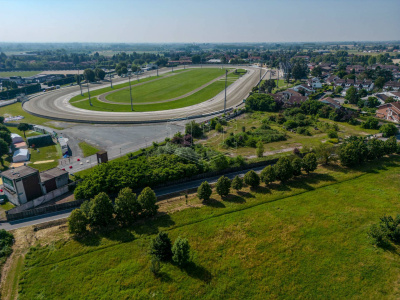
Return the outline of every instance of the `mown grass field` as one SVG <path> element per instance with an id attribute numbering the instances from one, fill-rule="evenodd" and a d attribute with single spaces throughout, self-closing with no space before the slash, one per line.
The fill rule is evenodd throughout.
<path id="1" fill-rule="evenodd" d="M 134 103 L 134 111 L 138 112 L 155 111 L 166 110 L 185 107 L 197 104 L 205 101 L 210 99 L 214 97 L 225 88 L 225 80 L 220 80 L 215 82 L 195 93 L 187 97 L 177 100 L 163 103 L 149 104 L 136 104 L 134 99 L 133 101 Z M 90 107 L 89 100 L 85 101 L 79 101 L 71 102 L 72 105 L 76 107 L 89 110 L 102 111 L 125 112 L 131 112 L 131 107 L 129 102 L 127 105 L 112 104 L 99 101 L 95 96 L 91 99 L 93 106 Z M 228 76 L 227 86 L 233 83 L 238 77 L 238 75 L 230 74 Z M 135 98 L 133 91 L 133 98 Z M 147 84 L 143 86 L 144 88 Z"/>
<path id="2" fill-rule="evenodd" d="M 375 247 L 367 234 L 369 227 L 385 214 L 397 215 L 400 207 L 399 197 L 400 189 L 399 183 L 400 157 L 395 156 L 362 166 L 354 171 L 337 166 L 321 167 L 314 173 L 291 181 L 284 185 L 277 184 L 252 190 L 246 189 L 238 193 L 233 193 L 224 200 L 214 194 L 208 206 L 185 209 L 175 213 L 161 215 L 156 219 L 127 230 L 116 230 L 106 235 L 97 235 L 78 241 L 68 238 L 63 238 L 34 248 L 26 255 L 23 272 L 19 277 L 19 299 L 205 299 L 352 299 L 390 299 L 399 297 L 398 280 L 400 273 L 399 249 L 388 251 Z M 182 269 L 170 264 L 163 264 L 160 278 L 154 277 L 149 270 L 150 260 L 148 253 L 150 240 L 161 230 L 167 231 L 173 240 L 178 236 L 187 237 L 191 246 L 191 263 Z M 190 200 L 189 205 L 197 204 L 196 200 Z"/>
<path id="3" fill-rule="evenodd" d="M 61 149 L 59 144 L 53 145 L 52 145 L 35 149 L 30 149 L 31 157 L 29 166 L 39 170 L 40 171 L 44 171 L 58 166 L 58 159 L 62 157 Z M 45 161 L 49 161 L 48 162 L 42 163 L 40 163 Z"/>
<path id="4" fill-rule="evenodd" d="M 132 87 L 132 94 L 134 97 L 134 102 L 137 103 L 153 102 L 166 100 L 178 97 L 186 94 L 220 76 L 225 75 L 225 70 L 212 68 L 208 69 L 204 68 L 205 69 L 189 69 L 186 71 L 176 75 L 172 76 L 153 82 L 144 85 Z M 128 88 L 108 95 L 106 99 L 113 102 L 130 103 L 130 92 Z"/>
<path id="5" fill-rule="evenodd" d="M 90 156 L 95 154 L 100 150 L 93 146 L 92 146 L 85 142 L 80 142 L 79 145 L 83 153 L 84 158 L 85 157 Z"/>
<path id="6" fill-rule="evenodd" d="M 36 75 L 42 72 L 40 71 L 12 71 L 8 72 L 0 72 L 0 77 L 5 77 L 16 76 L 27 77 Z"/>

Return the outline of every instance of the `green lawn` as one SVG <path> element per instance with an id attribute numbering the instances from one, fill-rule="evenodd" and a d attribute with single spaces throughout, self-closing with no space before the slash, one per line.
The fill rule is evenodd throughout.
<path id="1" fill-rule="evenodd" d="M 60 128 L 53 125 L 53 121 L 43 118 L 34 116 L 26 112 L 22 109 L 21 103 L 18 102 L 4 107 L 0 107 L 0 115 L 5 117 L 10 116 L 20 116 L 18 115 L 24 116 L 24 119 L 18 121 L 14 121 L 11 123 L 26 123 L 38 125 L 43 125 L 57 129 L 61 129 Z"/>
<path id="2" fill-rule="evenodd" d="M 220 80 L 211 84 L 205 88 L 187 97 L 178 100 L 162 103 L 140 105 L 142 104 L 134 104 L 134 111 L 140 112 L 166 110 L 184 107 L 194 105 L 205 101 L 210 99 L 215 96 L 224 89 L 225 85 L 225 80 Z M 127 112 L 131 112 L 131 108 L 130 104 L 123 105 L 113 104 L 101 102 L 95 97 L 91 99 L 93 106 L 90 106 L 89 101 L 90 100 L 70 103 L 76 107 L 89 110 L 102 111 Z M 228 86 L 234 82 L 238 77 L 237 75 L 229 74 L 227 84 Z"/>
<path id="3" fill-rule="evenodd" d="M 80 142 L 79 145 L 83 153 L 84 158 L 85 157 L 90 156 L 95 154 L 100 150 L 92 146 L 85 142 Z"/>
<path id="4" fill-rule="evenodd" d="M 58 159 L 61 158 L 61 150 L 59 145 L 58 144 L 56 145 L 52 145 L 35 149 L 30 149 L 31 156 L 30 161 L 31 163 L 28 165 L 30 166 L 37 169 L 41 171 L 47 170 L 51 168 L 57 167 L 58 163 Z M 40 162 L 42 161 L 50 161 L 45 163 L 35 164 L 35 162 Z"/>
<path id="5" fill-rule="evenodd" d="M 346 299 L 390 299 L 398 297 L 398 279 L 400 275 L 400 260 L 398 247 L 392 251 L 386 251 L 373 245 L 367 234 L 370 225 L 377 222 L 380 216 L 387 214 L 396 215 L 400 208 L 399 196 L 400 186 L 394 183 L 399 182 L 400 156 L 393 156 L 364 166 L 357 170 L 350 170 L 339 167 L 320 168 L 314 173 L 289 182 L 285 185 L 274 184 L 269 188 L 263 187 L 231 194 L 225 201 L 214 195 L 209 205 L 198 208 L 190 208 L 149 221 L 130 230 L 114 230 L 106 236 L 92 236 L 79 241 L 68 238 L 33 248 L 25 257 L 24 269 L 19 282 L 19 299 L 145 299 L 149 298 L 166 299 Z M 173 241 L 178 236 L 187 237 L 191 246 L 191 264 L 182 269 L 170 264 L 163 264 L 160 278 L 155 278 L 149 270 L 150 261 L 148 253 L 150 241 L 160 230 L 167 231 Z"/>
<path id="6" fill-rule="evenodd" d="M 6 77 L 15 76 L 28 77 L 36 75 L 42 72 L 40 71 L 14 71 L 10 72 L 0 72 L 0 77 Z"/>

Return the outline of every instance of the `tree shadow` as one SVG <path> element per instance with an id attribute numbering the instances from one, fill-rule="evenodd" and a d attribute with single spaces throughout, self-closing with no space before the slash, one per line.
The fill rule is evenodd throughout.
<path id="1" fill-rule="evenodd" d="M 267 186 L 259 186 L 257 189 L 257 193 L 266 194 L 271 194 L 271 189 Z"/>
<path id="2" fill-rule="evenodd" d="M 212 274 L 206 269 L 202 266 L 198 265 L 191 261 L 185 265 L 181 268 L 191 277 L 200 280 L 206 283 L 210 283 L 212 279 Z"/>
<path id="3" fill-rule="evenodd" d="M 216 200 L 217 199 L 211 198 L 209 200 L 205 201 L 203 201 L 203 204 L 206 206 L 208 206 L 216 208 L 223 208 L 227 207 L 221 202 Z"/>
<path id="4" fill-rule="evenodd" d="M 173 281 L 171 276 L 167 273 L 162 271 L 160 271 L 157 276 L 162 282 L 164 282 L 169 283 Z"/>
<path id="5" fill-rule="evenodd" d="M 223 198 L 224 201 L 234 203 L 244 203 L 247 201 L 244 198 L 237 195 L 231 194 L 229 194 L 229 195 Z"/>
<path id="6" fill-rule="evenodd" d="M 248 192 L 238 191 L 237 194 L 242 197 L 245 198 L 254 198 L 256 197 L 252 194 Z"/>
<path id="7" fill-rule="evenodd" d="M 269 188 L 270 190 L 283 191 L 291 191 L 291 190 L 287 185 L 286 183 L 279 183 L 273 182 L 275 183 L 271 183 L 269 184 Z"/>
<path id="8" fill-rule="evenodd" d="M 94 232 L 88 232 L 90 233 L 80 236 L 75 236 L 73 239 L 79 243 L 85 246 L 91 247 L 100 246 L 101 236 Z"/>
<path id="9" fill-rule="evenodd" d="M 159 227 L 167 228 L 172 226 L 176 223 L 172 220 L 170 215 L 164 212 L 159 212 L 155 218 L 151 218 L 143 219 L 135 223 L 131 228 L 136 234 L 141 235 L 149 235 L 158 234 L 159 230 Z"/>

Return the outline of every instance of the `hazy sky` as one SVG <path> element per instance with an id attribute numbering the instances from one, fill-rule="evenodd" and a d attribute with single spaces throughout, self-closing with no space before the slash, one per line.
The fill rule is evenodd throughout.
<path id="1" fill-rule="evenodd" d="M 0 0 L 0 41 L 7 42 L 153 42 L 279 42 L 312 41 L 365 41 L 400 40 L 400 0 L 246 0 L 124 0 L 51 0 Z"/>

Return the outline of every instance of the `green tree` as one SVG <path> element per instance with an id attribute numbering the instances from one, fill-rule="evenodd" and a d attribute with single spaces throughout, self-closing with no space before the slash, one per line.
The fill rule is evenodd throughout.
<path id="1" fill-rule="evenodd" d="M 341 86 L 337 86 L 335 89 L 335 93 L 338 94 L 339 94 L 343 91 L 343 87 Z"/>
<path id="2" fill-rule="evenodd" d="M 268 166 L 266 166 L 262 171 L 260 175 L 261 181 L 265 183 L 267 185 L 276 180 L 276 177 L 275 170 L 274 166 L 270 165 Z"/>
<path id="3" fill-rule="evenodd" d="M 197 64 L 201 63 L 201 56 L 199 55 L 196 55 L 192 56 L 192 62 L 193 64 Z"/>
<path id="4" fill-rule="evenodd" d="M 197 138 L 202 136 L 203 135 L 203 131 L 200 125 L 194 121 L 190 121 L 192 122 L 186 124 L 185 129 L 185 134 L 190 134 L 194 137 Z"/>
<path id="5" fill-rule="evenodd" d="M 9 146 L 12 144 L 12 140 L 11 135 L 9 132 L 0 130 L 0 138 L 4 140 Z"/>
<path id="6" fill-rule="evenodd" d="M 218 132 L 223 132 L 223 125 L 222 127 L 221 123 L 217 123 L 215 127 L 215 130 Z"/>
<path id="7" fill-rule="evenodd" d="M 247 172 L 244 177 L 244 181 L 245 183 L 253 188 L 258 187 L 260 183 L 260 178 L 257 173 L 253 170 L 251 170 Z"/>
<path id="8" fill-rule="evenodd" d="M 115 200 L 115 204 L 114 209 L 116 215 L 116 219 L 119 223 L 123 225 L 127 225 L 131 224 L 136 220 L 138 216 L 141 211 L 141 206 L 137 199 L 136 194 L 132 192 L 132 190 L 128 187 L 123 189 L 119 192 L 118 196 Z"/>
<path id="9" fill-rule="evenodd" d="M 258 141 L 256 145 L 257 149 L 256 150 L 257 157 L 263 157 L 264 149 L 264 143 L 263 145 L 262 141 Z"/>
<path id="10" fill-rule="evenodd" d="M 83 74 L 86 81 L 91 82 L 95 81 L 95 76 L 96 78 L 95 72 L 91 69 L 85 69 Z"/>
<path id="11" fill-rule="evenodd" d="M 366 121 L 361 124 L 361 127 L 367 129 L 379 129 L 380 125 L 379 126 L 379 121 L 373 117 L 368 117 Z"/>
<path id="12" fill-rule="evenodd" d="M 390 154 L 396 153 L 398 148 L 399 148 L 400 144 L 397 143 L 397 140 L 395 136 L 392 136 L 384 142 L 385 153 L 389 155 Z"/>
<path id="13" fill-rule="evenodd" d="M 311 75 L 315 77 L 320 77 L 322 74 L 322 70 L 321 66 L 317 66 L 313 68 L 311 72 Z"/>
<path id="14" fill-rule="evenodd" d="M 172 248 L 172 252 L 173 254 L 172 259 L 177 265 L 181 267 L 183 266 L 189 261 L 190 257 L 190 246 L 188 240 L 185 238 L 183 239 L 179 237 L 175 240 L 173 247 Z"/>
<path id="15" fill-rule="evenodd" d="M 293 169 L 291 163 L 291 162 L 287 157 L 283 157 L 279 159 L 275 166 L 276 179 L 282 182 L 285 182 L 293 177 Z"/>
<path id="16" fill-rule="evenodd" d="M 307 67 L 304 65 L 300 64 L 300 62 L 298 62 L 293 66 L 292 71 L 292 75 L 295 80 L 299 80 L 307 76 Z"/>
<path id="17" fill-rule="evenodd" d="M 24 135 L 25 139 L 26 137 L 26 130 L 27 132 L 30 128 L 29 124 L 25 123 L 20 123 L 17 128 L 18 130 L 23 131 Z"/>
<path id="18" fill-rule="evenodd" d="M 104 80 L 106 74 L 105 71 L 99 68 L 97 68 L 93 71 L 95 72 L 95 77 L 100 80 Z"/>
<path id="19" fill-rule="evenodd" d="M 157 198 L 155 192 L 149 187 L 145 187 L 142 191 L 138 198 L 138 203 L 139 201 L 142 211 L 142 215 L 146 217 L 148 217 L 153 216 L 157 214 L 158 206 L 156 203 L 157 202 Z"/>
<path id="20" fill-rule="evenodd" d="M 0 138 L 0 161 L 3 167 L 4 167 L 4 163 L 3 156 L 9 153 L 9 148 L 8 144 L 4 140 Z"/>
<path id="21" fill-rule="evenodd" d="M 4 121 L 6 119 L 2 116 L 0 116 L 0 124 L 4 124 Z"/>
<path id="22" fill-rule="evenodd" d="M 354 104 L 358 103 L 358 102 L 360 98 L 358 94 L 357 89 L 353 86 L 351 86 L 346 92 L 346 94 L 345 99 L 349 101 L 350 103 Z"/>
<path id="23" fill-rule="evenodd" d="M 381 126 L 379 131 L 383 134 L 384 137 L 390 137 L 396 135 L 398 133 L 398 129 L 397 128 L 394 124 L 390 123 L 388 123 Z"/>
<path id="24" fill-rule="evenodd" d="M 199 199 L 204 201 L 208 201 L 209 200 L 212 193 L 212 191 L 211 187 L 207 181 L 204 181 L 199 187 L 197 191 L 197 194 Z"/>
<path id="25" fill-rule="evenodd" d="M 298 176 L 301 175 L 302 165 L 303 167 L 303 161 L 299 157 L 295 157 L 292 161 L 291 166 L 292 164 L 293 174 L 294 176 Z"/>
<path id="26" fill-rule="evenodd" d="M 236 175 L 232 181 L 232 185 L 231 183 L 232 188 L 236 190 L 237 191 L 241 190 L 243 187 L 243 179 L 238 176 L 237 177 Z"/>
<path id="27" fill-rule="evenodd" d="M 75 235 L 81 235 L 87 232 L 88 219 L 84 213 L 81 209 L 74 209 L 71 213 L 71 214 L 68 218 L 68 225 L 69 233 Z"/>
<path id="28" fill-rule="evenodd" d="M 213 158 L 211 162 L 211 168 L 214 170 L 222 170 L 226 169 L 229 165 L 229 164 L 228 160 L 226 156 L 222 154 L 219 154 L 214 157 Z"/>
<path id="29" fill-rule="evenodd" d="M 121 73 L 125 75 L 126 73 L 127 75 L 128 71 L 127 67 L 122 67 L 121 69 Z"/>
<path id="30" fill-rule="evenodd" d="M 335 147 L 328 143 L 320 143 L 315 149 L 318 161 L 319 161 L 323 164 L 327 165 L 334 159 L 335 155 Z"/>
<path id="31" fill-rule="evenodd" d="M 150 254 L 158 260 L 161 261 L 169 261 L 172 257 L 172 243 L 167 233 L 165 232 L 159 232 L 159 234 L 152 240 L 150 250 Z"/>
<path id="32" fill-rule="evenodd" d="M 224 197 L 228 195 L 230 191 L 231 185 L 231 181 L 228 177 L 222 176 L 218 179 L 218 180 L 216 184 L 216 191 L 220 196 Z"/>
<path id="33" fill-rule="evenodd" d="M 374 86 L 379 89 L 382 89 L 386 81 L 384 77 L 380 76 L 382 77 L 378 77 L 374 82 Z"/>
<path id="34" fill-rule="evenodd" d="M 303 159 L 303 168 L 307 173 L 308 174 L 316 169 L 318 165 L 317 158 L 315 154 L 313 153 L 307 153 Z"/>
<path id="35" fill-rule="evenodd" d="M 91 205 L 89 213 L 89 222 L 91 226 L 106 226 L 111 224 L 113 220 L 113 213 L 114 211 L 112 202 L 107 194 L 102 192 L 97 195 L 91 200 Z"/>
<path id="36" fill-rule="evenodd" d="M 134 64 L 132 64 L 131 66 L 131 70 L 134 74 L 135 73 L 139 70 L 139 67 Z"/>

